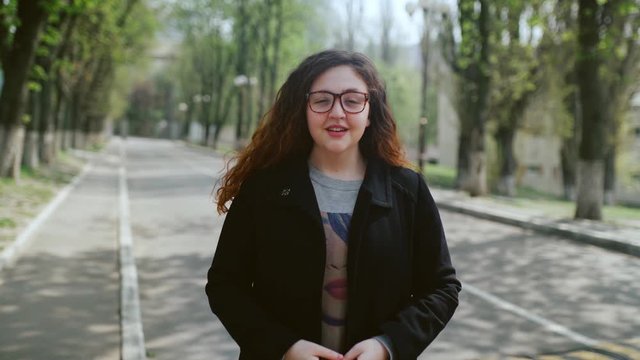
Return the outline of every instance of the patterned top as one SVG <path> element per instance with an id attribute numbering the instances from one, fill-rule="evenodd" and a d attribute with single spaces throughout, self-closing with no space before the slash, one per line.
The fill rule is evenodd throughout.
<path id="1" fill-rule="evenodd" d="M 322 332 L 321 345 L 342 353 L 348 350 L 345 346 L 345 325 L 348 295 L 347 270 L 347 260 L 348 236 L 352 213 L 360 186 L 363 181 L 344 181 L 331 178 L 321 173 L 316 169 L 310 166 L 310 176 L 313 184 L 321 214 L 326 240 L 326 257 L 322 299 Z"/>

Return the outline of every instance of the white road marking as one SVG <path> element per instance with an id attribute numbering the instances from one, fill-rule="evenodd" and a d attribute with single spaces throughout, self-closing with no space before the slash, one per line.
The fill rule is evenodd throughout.
<path id="1" fill-rule="evenodd" d="M 130 223 L 130 208 L 125 165 L 126 153 L 123 140 L 120 145 L 119 192 L 119 248 L 121 290 L 120 305 L 121 335 L 121 360 L 146 360 L 146 354 L 140 307 L 137 270 L 133 250 L 133 242 Z"/>
<path id="2" fill-rule="evenodd" d="M 464 291 L 467 291 L 473 295 L 477 296 L 501 309 L 508 311 L 540 325 L 548 330 L 586 346 L 592 347 L 600 342 L 573 331 L 566 327 L 550 320 L 544 318 L 516 305 L 508 302 L 464 282 L 463 287 Z"/>

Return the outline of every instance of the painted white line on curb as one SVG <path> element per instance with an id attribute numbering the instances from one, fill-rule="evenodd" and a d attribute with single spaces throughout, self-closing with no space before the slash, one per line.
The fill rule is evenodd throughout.
<path id="1" fill-rule="evenodd" d="M 15 241 L 5 248 L 0 254 L 0 271 L 5 267 L 14 263 L 19 255 L 20 250 L 28 243 L 34 233 L 47 219 L 51 215 L 70 193 L 86 175 L 91 170 L 93 166 L 91 162 L 87 162 L 80 173 L 74 177 L 72 181 L 61 190 L 58 193 L 55 197 L 39 214 L 34 220 L 30 222 L 26 228 L 19 234 Z"/>
<path id="2" fill-rule="evenodd" d="M 463 289 L 467 291 L 473 295 L 477 296 L 501 309 L 508 311 L 540 325 L 550 331 L 570 339 L 585 346 L 593 347 L 600 342 L 573 331 L 564 326 L 544 318 L 514 304 L 510 303 L 495 296 L 466 283 L 463 284 Z"/>
<path id="3" fill-rule="evenodd" d="M 121 161 L 119 172 L 119 239 L 120 285 L 120 303 L 121 339 L 121 360 L 145 360 L 146 356 L 139 298 L 138 279 L 133 250 L 133 242 L 130 223 L 130 211 L 125 165 L 126 154 L 123 143 L 120 143 Z"/>

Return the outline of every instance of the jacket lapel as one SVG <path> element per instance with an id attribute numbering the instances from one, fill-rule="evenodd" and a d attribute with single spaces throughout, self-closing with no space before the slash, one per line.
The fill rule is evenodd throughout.
<path id="1" fill-rule="evenodd" d="M 371 204 L 387 208 L 391 208 L 391 183 L 389 166 L 383 163 L 380 159 L 375 158 L 369 160 L 362 187 L 363 189 L 371 194 Z"/>
<path id="2" fill-rule="evenodd" d="M 282 176 L 276 181 L 275 194 L 282 204 L 289 207 L 297 208 L 311 218 L 317 226 L 322 227 L 322 221 L 314 190 L 309 175 L 308 165 L 306 159 L 296 159 L 285 164 L 281 172 Z"/>
<path id="3" fill-rule="evenodd" d="M 391 208 L 391 181 L 389 167 L 377 159 L 369 159 L 363 183 L 359 192 L 353 214 L 349 236 L 349 244 L 347 268 L 349 287 L 348 313 L 346 331 L 347 343 L 349 347 L 353 346 L 356 340 L 353 336 L 361 332 L 361 328 L 366 322 L 364 318 L 365 314 L 361 312 L 358 305 L 362 301 L 358 297 L 357 286 L 360 277 L 367 275 L 360 272 L 359 261 L 362 247 L 366 245 L 365 232 L 371 217 L 375 211 Z"/>

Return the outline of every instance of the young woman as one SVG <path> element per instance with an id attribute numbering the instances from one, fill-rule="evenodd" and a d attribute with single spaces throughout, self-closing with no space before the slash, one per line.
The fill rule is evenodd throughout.
<path id="1" fill-rule="evenodd" d="M 450 320 L 457 306 L 461 285 L 452 266 L 442 225 L 435 203 L 422 177 L 409 168 L 397 137 L 395 123 L 388 105 L 384 86 L 371 61 L 362 54 L 331 50 L 309 56 L 290 75 L 278 93 L 275 103 L 249 143 L 223 178 L 217 196 L 219 212 L 228 211 L 208 277 L 206 290 L 211 308 L 241 348 L 240 359 L 361 359 L 416 359 Z M 229 210 L 225 205 L 232 200 Z"/>

